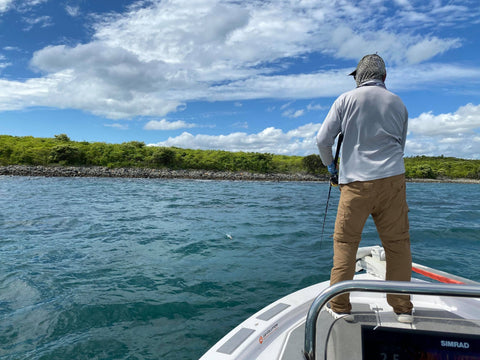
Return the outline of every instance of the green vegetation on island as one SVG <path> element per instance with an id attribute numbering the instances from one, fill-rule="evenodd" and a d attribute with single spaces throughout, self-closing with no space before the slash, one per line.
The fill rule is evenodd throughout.
<path id="1" fill-rule="evenodd" d="M 144 142 L 133 141 L 120 144 L 109 144 L 101 142 L 79 142 L 71 141 L 67 135 L 61 134 L 51 138 L 18 137 L 6 135 L 0 135 L 0 166 L 15 165 L 70 166 L 99 166 L 113 168 L 125 168 L 180 169 L 226 171 L 232 172 L 245 171 L 255 173 L 302 173 L 322 175 L 327 174 L 327 170 L 321 163 L 319 156 L 314 154 L 306 156 L 289 156 L 266 153 L 232 152 L 216 150 L 195 150 L 172 147 L 147 146 Z M 407 178 L 431 179 L 456 179 L 461 178 L 480 179 L 480 160 L 467 160 L 444 156 L 436 157 L 417 156 L 405 158 L 406 174 Z"/>

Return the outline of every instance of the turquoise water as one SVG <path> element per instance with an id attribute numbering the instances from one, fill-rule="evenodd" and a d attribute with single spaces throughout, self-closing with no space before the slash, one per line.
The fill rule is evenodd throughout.
<path id="1" fill-rule="evenodd" d="M 247 317 L 273 301 L 297 289 L 328 279 L 331 265 L 333 227 L 339 190 L 333 189 L 322 244 L 320 235 L 328 190 L 327 183 L 225 182 L 205 181 L 126 179 L 0 177 L 0 359 L 197 359 L 222 336 Z M 413 261 L 479 281 L 480 222 L 480 184 L 426 184 L 408 183 Z M 363 246 L 380 243 L 370 219 L 364 231 Z"/>

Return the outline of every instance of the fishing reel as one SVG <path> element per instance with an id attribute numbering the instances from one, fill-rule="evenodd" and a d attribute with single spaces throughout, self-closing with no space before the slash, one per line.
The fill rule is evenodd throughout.
<path id="1" fill-rule="evenodd" d="M 330 180 L 330 184 L 335 187 L 339 186 L 338 185 L 338 174 L 334 174 L 336 175 L 331 175 Z"/>

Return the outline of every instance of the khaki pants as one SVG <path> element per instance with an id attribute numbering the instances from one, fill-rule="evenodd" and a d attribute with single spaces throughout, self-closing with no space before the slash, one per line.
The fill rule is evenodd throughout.
<path id="1" fill-rule="evenodd" d="M 410 281 L 412 265 L 410 246 L 408 214 L 408 208 L 406 200 L 405 179 L 404 174 L 396 176 L 370 181 L 349 183 L 344 185 L 340 185 L 341 193 L 338 208 L 334 234 L 334 252 L 333 267 L 331 273 L 330 284 L 332 285 L 341 281 L 352 280 L 355 272 L 356 253 L 360 242 L 363 229 L 368 216 L 372 215 L 386 254 L 386 280 Z M 387 300 L 396 313 L 403 313 L 410 312 L 413 306 L 408 295 L 393 295 L 387 294 Z M 340 313 L 352 311 L 348 293 L 333 298 L 330 303 L 333 310 Z"/>

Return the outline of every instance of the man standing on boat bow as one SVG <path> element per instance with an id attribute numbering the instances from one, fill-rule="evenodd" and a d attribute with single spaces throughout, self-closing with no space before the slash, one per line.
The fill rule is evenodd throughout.
<path id="1" fill-rule="evenodd" d="M 347 280 L 352 280 L 355 272 L 356 253 L 360 242 L 363 228 L 368 217 L 372 215 L 386 254 L 386 280 L 410 281 L 412 264 L 409 233 L 408 210 L 405 187 L 405 170 L 403 158 L 407 132 L 408 118 L 407 109 L 400 98 L 386 89 L 385 85 L 386 71 L 383 59 L 375 54 L 364 56 L 352 73 L 357 85 L 355 89 L 340 95 L 333 104 L 316 137 L 321 159 L 332 175 L 337 175 L 341 192 L 334 231 L 334 255 L 330 281 L 331 285 Z M 409 323 L 413 321 L 412 310 L 413 306 L 408 295 L 395 295 L 387 294 L 387 300 L 397 315 L 398 321 Z M 330 310 L 339 315 L 350 314 L 352 308 L 348 293 L 336 297 L 330 301 Z M 332 147 L 338 134 L 343 134 L 343 143 L 340 154 L 340 163 L 339 170 L 333 160 Z"/>

